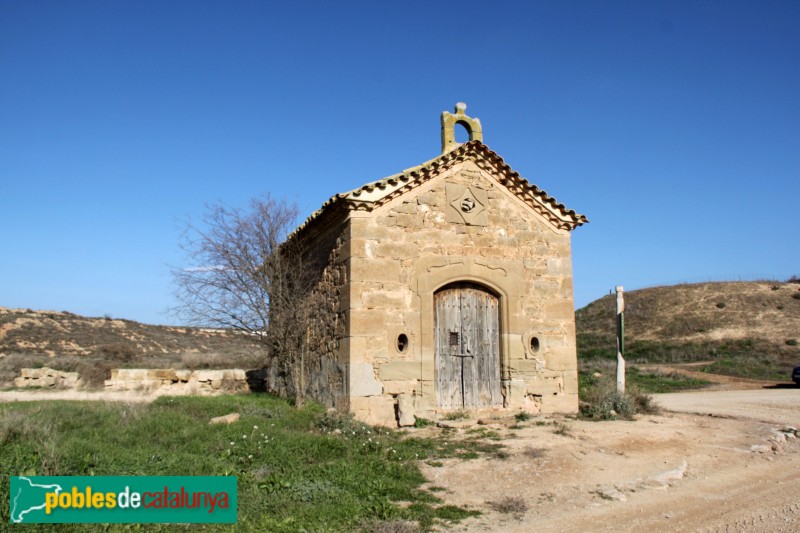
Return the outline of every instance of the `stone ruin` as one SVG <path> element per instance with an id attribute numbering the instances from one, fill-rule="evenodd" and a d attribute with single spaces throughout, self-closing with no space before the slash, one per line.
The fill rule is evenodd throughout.
<path id="1" fill-rule="evenodd" d="M 78 372 L 64 372 L 44 367 L 42 368 L 25 368 L 21 369 L 19 377 L 15 378 L 14 385 L 19 388 L 73 388 L 77 387 L 80 381 Z"/>

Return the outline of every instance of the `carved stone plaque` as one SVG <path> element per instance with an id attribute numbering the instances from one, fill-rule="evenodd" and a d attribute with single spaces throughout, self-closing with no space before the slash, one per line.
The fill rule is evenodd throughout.
<path id="1" fill-rule="evenodd" d="M 446 216 L 447 221 L 459 224 L 482 226 L 488 225 L 488 196 L 485 190 L 472 186 L 468 186 L 451 183 L 446 183 L 446 190 L 447 199 Z"/>

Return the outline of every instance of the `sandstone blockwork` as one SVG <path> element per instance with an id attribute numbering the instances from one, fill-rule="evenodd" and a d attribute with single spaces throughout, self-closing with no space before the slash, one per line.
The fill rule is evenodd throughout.
<path id="1" fill-rule="evenodd" d="M 320 267 L 317 295 L 326 295 L 313 331 L 315 348 L 304 369 L 308 395 L 370 423 L 394 426 L 412 424 L 416 418 L 435 418 L 455 409 L 473 411 L 476 416 L 490 412 L 573 413 L 579 409 L 570 232 L 587 220 L 522 178 L 479 140 L 471 140 L 420 166 L 330 199 L 291 236 L 304 239 Z"/>

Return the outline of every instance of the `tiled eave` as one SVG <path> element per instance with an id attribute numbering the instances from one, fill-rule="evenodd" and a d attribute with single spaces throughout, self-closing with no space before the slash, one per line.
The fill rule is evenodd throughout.
<path id="1" fill-rule="evenodd" d="M 480 168 L 496 178 L 498 182 L 559 229 L 572 230 L 588 221 L 585 216 L 567 208 L 541 189 L 530 183 L 507 165 L 501 157 L 479 141 L 470 141 L 423 164 L 348 192 L 335 195 L 325 202 L 320 209 L 313 213 L 292 234 L 304 233 L 313 226 L 341 217 L 343 211 L 371 211 L 389 202 L 444 172 L 465 161 L 472 161 Z"/>

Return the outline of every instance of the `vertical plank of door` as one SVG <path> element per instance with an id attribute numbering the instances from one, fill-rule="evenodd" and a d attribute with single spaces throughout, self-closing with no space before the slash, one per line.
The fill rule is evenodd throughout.
<path id="1" fill-rule="evenodd" d="M 480 293 L 471 287 L 466 287 L 461 290 L 461 323 L 463 344 L 462 349 L 462 354 L 470 356 L 463 358 L 464 407 L 470 408 L 477 407 L 481 377 L 478 363 L 480 347 L 476 337 L 478 320 L 477 313 L 477 301 Z"/>

